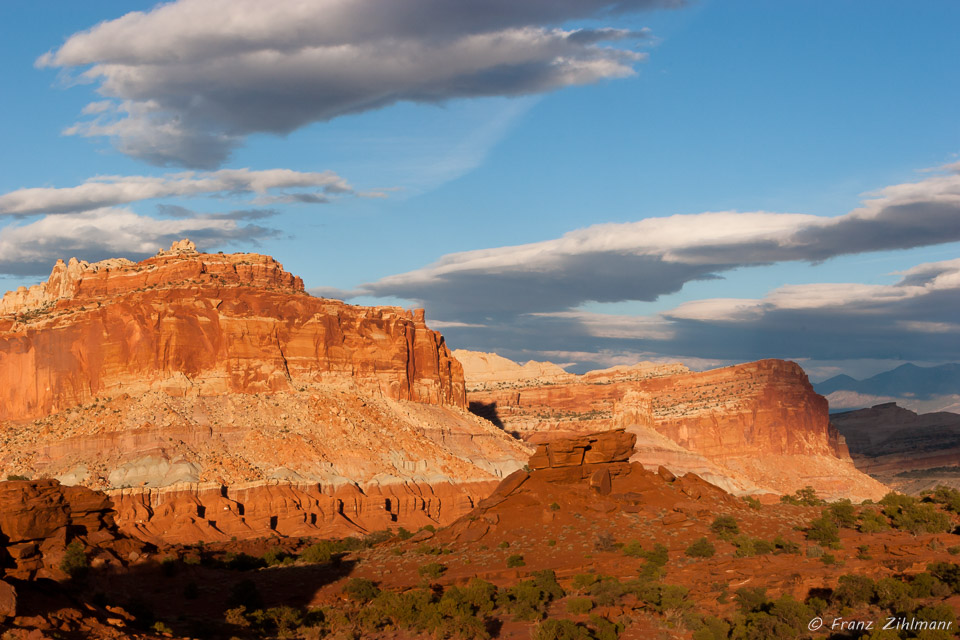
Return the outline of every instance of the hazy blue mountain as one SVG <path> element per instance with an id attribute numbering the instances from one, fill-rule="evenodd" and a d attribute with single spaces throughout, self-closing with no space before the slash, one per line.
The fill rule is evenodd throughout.
<path id="1" fill-rule="evenodd" d="M 960 394 L 960 364 L 953 363 L 932 367 L 922 367 L 908 363 L 889 371 L 878 374 L 863 380 L 857 380 L 847 375 L 839 375 L 813 385 L 819 394 L 828 395 L 836 391 L 852 391 L 867 395 L 900 397 L 909 396 L 924 399 L 953 394 Z"/>

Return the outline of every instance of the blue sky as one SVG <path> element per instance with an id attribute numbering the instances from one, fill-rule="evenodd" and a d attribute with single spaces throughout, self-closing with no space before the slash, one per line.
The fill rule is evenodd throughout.
<path id="1" fill-rule="evenodd" d="M 194 235 L 202 249 L 269 252 L 320 294 L 350 297 L 355 302 L 422 306 L 453 347 L 495 350 L 515 359 L 552 359 L 580 369 L 645 359 L 679 359 L 701 367 L 768 357 L 797 358 L 816 380 L 843 370 L 860 377 L 908 361 L 930 364 L 959 359 L 960 247 L 960 58 L 955 54 L 960 5 L 954 2 L 689 2 L 531 1 L 523 13 L 506 2 L 461 2 L 462 16 L 437 0 L 403 0 L 389 16 L 362 0 L 348 12 L 332 0 L 318 0 L 305 15 L 296 15 L 292 4 L 182 0 L 165 7 L 133 2 L 61 3 L 52 8 L 14 0 L 0 4 L 5 99 L 0 102 L 0 289 L 38 282 L 57 258 L 145 257 L 178 234 Z M 70 189 L 100 176 L 115 176 L 96 207 Z M 224 10 L 234 12 L 236 33 L 224 27 Z"/>

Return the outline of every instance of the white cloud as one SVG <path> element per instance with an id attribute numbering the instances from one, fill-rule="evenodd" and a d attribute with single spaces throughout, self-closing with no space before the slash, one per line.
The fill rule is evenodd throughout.
<path id="1" fill-rule="evenodd" d="M 333 195 L 354 193 L 352 188 L 343 178 L 332 172 L 300 172 L 287 169 L 256 170 L 244 169 L 225 169 L 213 172 L 185 172 L 160 176 L 99 176 L 88 180 L 79 186 L 62 188 L 45 187 L 21 189 L 0 195 L 0 214 L 24 216 L 39 214 L 76 213 L 111 206 L 164 197 L 184 197 L 206 195 L 256 194 L 258 198 L 254 202 L 258 204 L 282 201 L 303 201 L 310 196 L 312 202 L 321 202 Z M 320 192 L 292 192 L 269 195 L 276 190 L 314 188 Z"/>
<path id="2" fill-rule="evenodd" d="M 0 227 L 0 273 L 21 275 L 46 275 L 57 258 L 77 257 L 91 261 L 114 257 L 144 258 L 184 237 L 190 237 L 202 247 L 223 246 L 235 243 L 255 243 L 278 232 L 253 224 L 241 224 L 232 219 L 205 216 L 158 219 L 139 215 L 124 208 L 103 208 L 82 213 L 45 216 L 27 224 Z"/>
<path id="3" fill-rule="evenodd" d="M 534 317 L 549 318 L 574 321 L 579 324 L 587 335 L 599 338 L 668 340 L 674 335 L 669 323 L 658 317 L 642 317 L 625 315 L 603 314 L 580 311 L 570 311 L 568 312 L 539 313 L 529 314 Z"/>
<path id="4" fill-rule="evenodd" d="M 86 111 L 95 117 L 68 130 L 77 135 L 110 137 L 121 151 L 157 164 L 177 164 L 208 168 L 221 164 L 245 135 L 255 132 L 288 133 L 308 123 L 378 108 L 400 101 L 439 103 L 455 98 L 536 94 L 564 87 L 629 76 L 644 55 L 621 45 L 648 37 L 648 33 L 606 28 L 571 30 L 557 26 L 567 22 L 680 3 L 654 0 L 495 0 L 489 1 L 407 0 L 400 2 L 361 0 L 178 0 L 145 12 L 133 12 L 71 36 L 62 47 L 39 58 L 38 66 L 82 67 L 84 80 L 99 83 L 99 92 L 114 101 L 112 111 L 99 103 Z"/>
<path id="5" fill-rule="evenodd" d="M 936 294 L 957 295 L 956 302 L 960 313 L 960 259 L 923 264 L 904 272 L 904 278 L 894 285 L 878 285 L 854 283 L 822 283 L 784 286 L 774 290 L 761 299 L 705 299 L 684 303 L 663 315 L 668 318 L 716 323 L 736 323 L 761 320 L 766 315 L 774 312 L 809 311 L 841 313 L 848 316 L 869 315 L 889 316 L 891 308 L 902 306 Z M 960 324 L 919 320 L 905 320 L 895 323 L 901 330 L 934 333 L 954 332 L 960 329 Z M 918 278 L 921 274 L 926 278 L 922 282 Z"/>
<path id="6" fill-rule="evenodd" d="M 736 267 L 796 260 L 817 261 L 840 255 L 941 244 L 960 240 L 960 166 L 945 167 L 945 172 L 914 183 L 889 187 L 848 214 L 832 217 L 766 212 L 713 212 L 646 219 L 631 223 L 601 224 L 569 232 L 559 238 L 534 243 L 449 254 L 424 268 L 383 278 L 358 290 L 365 295 L 398 297 L 417 301 L 443 320 L 473 321 L 485 317 L 505 319 L 523 314 L 569 312 L 586 302 L 649 301 L 681 289 L 687 281 L 714 278 Z M 805 285 L 776 291 L 764 304 L 797 309 L 862 300 L 880 304 L 921 294 L 912 288 L 912 280 L 924 280 L 925 272 L 912 270 L 897 287 L 844 284 Z M 759 302 L 710 300 L 690 304 L 678 312 L 694 318 L 726 314 L 741 320 L 756 314 Z M 948 269 L 923 286 L 947 285 L 960 275 Z"/>

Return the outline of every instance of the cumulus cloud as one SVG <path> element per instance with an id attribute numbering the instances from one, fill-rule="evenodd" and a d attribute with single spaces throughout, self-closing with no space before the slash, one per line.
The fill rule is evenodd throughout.
<path id="1" fill-rule="evenodd" d="M 559 238 L 535 243 L 450 254 L 421 269 L 383 278 L 350 294 L 397 297 L 417 301 L 443 321 L 505 321 L 520 315 L 570 312 L 586 302 L 650 301 L 681 289 L 689 281 L 716 278 L 736 267 L 797 260 L 818 261 L 839 255 L 940 244 L 960 240 L 960 165 L 951 165 L 941 173 L 917 182 L 892 186 L 870 196 L 861 207 L 837 217 L 765 212 L 715 212 L 646 219 L 631 223 L 601 224 L 570 232 Z M 841 290 L 830 287 L 791 290 L 788 295 L 791 305 L 819 304 L 828 299 L 848 300 L 859 295 L 861 285 L 849 285 Z M 683 311 L 706 317 L 720 312 L 746 318 L 758 312 L 752 301 L 703 301 Z M 906 274 L 904 286 L 882 291 L 869 289 L 868 296 L 905 296 L 911 278 L 922 281 L 930 274 L 918 272 Z"/>
<path id="2" fill-rule="evenodd" d="M 98 91 L 110 100 L 92 103 L 84 112 L 92 118 L 67 129 L 70 134 L 109 137 L 122 152 L 156 164 L 212 168 L 222 163 L 247 134 L 258 132 L 285 134 L 307 124 L 405 101 L 440 103 L 454 98 L 523 95 L 632 75 L 634 64 L 645 57 L 628 46 L 649 34 L 612 28 L 582 29 L 560 28 L 572 20 L 607 18 L 637 10 L 682 4 L 671 0 L 495 0 L 489 1 L 407 0 L 398 3 L 375 0 L 280 0 L 268 3 L 257 0 L 178 0 L 145 12 L 133 12 L 71 36 L 59 49 L 41 56 L 39 67 L 83 68 L 82 78 L 98 84 Z"/>
<path id="3" fill-rule="evenodd" d="M 133 259 L 141 259 L 155 254 L 158 249 L 168 247 L 174 241 L 188 236 L 202 247 L 227 246 L 237 243 L 256 244 L 258 240 L 276 235 L 278 231 L 253 224 L 240 224 L 236 219 L 204 215 L 159 219 L 140 215 L 123 208 L 104 208 L 81 213 L 45 216 L 26 224 L 15 224 L 0 228 L 0 273 L 21 276 L 42 276 L 47 275 L 56 259 L 74 257 L 91 261 L 121 256 Z"/>
<path id="4" fill-rule="evenodd" d="M 212 172 L 187 172 L 158 176 L 100 176 L 92 178 L 78 186 L 61 188 L 47 187 L 18 189 L 0 196 L 0 215 L 27 216 L 31 215 L 75 213 L 162 197 L 227 196 L 254 194 L 256 203 L 263 204 L 279 202 L 328 202 L 331 196 L 355 193 L 346 180 L 332 172 L 300 172 L 287 169 L 256 170 L 244 169 L 225 169 Z M 306 192 L 288 190 L 292 189 L 312 189 Z"/>

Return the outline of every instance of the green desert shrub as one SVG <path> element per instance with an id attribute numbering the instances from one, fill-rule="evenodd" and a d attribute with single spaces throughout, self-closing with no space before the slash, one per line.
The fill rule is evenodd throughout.
<path id="1" fill-rule="evenodd" d="M 949 586 L 953 593 L 960 594 L 960 565 L 949 562 L 938 562 L 927 565 L 927 571 L 944 583 Z"/>
<path id="2" fill-rule="evenodd" d="M 421 577 L 432 579 L 436 579 L 442 576 L 446 572 L 447 568 L 444 564 L 433 562 L 421 566 L 418 568 L 418 572 Z"/>
<path id="3" fill-rule="evenodd" d="M 629 541 L 621 548 L 621 552 L 628 557 L 643 557 L 644 551 L 642 545 L 639 541 L 634 539 Z"/>
<path id="4" fill-rule="evenodd" d="M 855 528 L 857 523 L 857 514 L 856 510 L 849 499 L 845 499 L 830 504 L 823 512 L 823 516 L 831 519 L 838 528 Z"/>
<path id="5" fill-rule="evenodd" d="M 955 513 L 960 513 L 960 490 L 941 485 L 934 490 L 930 497 L 932 501 L 943 505 L 946 509 Z"/>
<path id="6" fill-rule="evenodd" d="M 862 604 L 867 604 L 872 600 L 874 593 L 874 581 L 868 577 L 854 574 L 840 575 L 838 587 L 833 592 L 832 599 L 843 607 L 851 607 Z"/>
<path id="7" fill-rule="evenodd" d="M 689 589 L 680 585 L 665 584 L 659 582 L 633 581 L 625 586 L 630 589 L 639 600 L 658 613 L 681 613 L 689 609 L 694 605 L 688 600 Z"/>
<path id="8" fill-rule="evenodd" d="M 598 581 L 599 577 L 595 574 L 587 573 L 582 574 L 576 574 L 573 578 L 571 587 L 579 593 L 586 593 L 593 584 Z"/>
<path id="9" fill-rule="evenodd" d="M 908 585 L 910 595 L 915 598 L 940 598 L 950 595 L 951 591 L 950 586 L 942 582 L 935 576 L 930 573 L 925 572 L 914 575 L 910 579 Z"/>
<path id="10" fill-rule="evenodd" d="M 860 512 L 858 530 L 862 533 L 876 533 L 889 530 L 890 526 L 888 519 L 883 513 L 873 509 L 866 509 Z"/>
<path id="11" fill-rule="evenodd" d="M 697 558 L 708 558 L 713 556 L 716 550 L 713 544 L 712 544 L 704 537 L 699 539 L 687 547 L 685 553 L 688 557 Z"/>
<path id="12" fill-rule="evenodd" d="M 801 554 L 800 546 L 798 543 L 784 539 L 782 536 L 776 536 L 772 542 L 774 547 L 774 553 L 779 554 Z"/>
<path id="13" fill-rule="evenodd" d="M 593 636 L 585 625 L 579 624 L 567 619 L 549 619 L 541 622 L 535 626 L 531 633 L 531 640 L 593 640 Z"/>
<path id="14" fill-rule="evenodd" d="M 275 566 L 283 564 L 285 560 L 291 557 L 286 551 L 279 546 L 272 546 L 263 554 L 262 558 L 267 566 Z"/>
<path id="15" fill-rule="evenodd" d="M 576 615 L 582 615 L 587 613 L 593 609 L 594 607 L 593 601 L 587 597 L 573 597 L 567 600 L 566 606 L 567 612 Z"/>
<path id="16" fill-rule="evenodd" d="M 833 546 L 839 543 L 839 529 L 832 519 L 827 516 L 823 516 L 811 522 L 806 532 L 807 539 L 818 543 L 823 546 Z"/>
<path id="17" fill-rule="evenodd" d="M 253 570 L 268 565 L 264 558 L 260 558 L 241 552 L 228 552 L 218 564 L 223 568 L 235 571 L 246 571 Z M 175 568 L 175 563 L 169 563 Z M 165 569 L 167 564 L 165 561 L 164 565 Z"/>
<path id="18" fill-rule="evenodd" d="M 890 520 L 893 527 L 899 529 L 908 531 L 916 535 L 923 533 L 940 533 L 949 531 L 953 529 L 952 521 L 948 515 L 937 509 L 933 503 L 923 503 L 913 497 L 889 492 L 880 502 L 883 508 L 883 512 Z"/>
<path id="19" fill-rule="evenodd" d="M 67 545 L 65 554 L 60 564 L 60 569 L 65 573 L 72 578 L 78 578 L 83 576 L 88 571 L 89 565 L 87 556 L 83 544 L 76 540 Z"/>
<path id="20" fill-rule="evenodd" d="M 693 640 L 728 640 L 730 629 L 730 624 L 725 620 L 712 616 L 709 616 L 699 619 L 693 634 Z"/>
<path id="21" fill-rule="evenodd" d="M 562 588 L 556 581 L 555 573 L 551 570 L 535 572 L 529 580 L 524 580 L 509 588 L 498 592 L 498 605 L 519 620 L 542 620 L 546 615 L 546 611 L 551 601 L 562 598 L 565 594 Z"/>
<path id="22" fill-rule="evenodd" d="M 591 585 L 588 592 L 598 606 L 613 606 L 625 592 L 624 586 L 615 577 L 607 576 L 601 576 L 598 580 Z"/>
<path id="23" fill-rule="evenodd" d="M 603 617 L 597 615 L 591 614 L 590 619 L 592 627 L 593 637 L 597 640 L 617 640 L 625 628 L 623 623 L 611 621 Z"/>
<path id="24" fill-rule="evenodd" d="M 368 579 L 360 578 L 351 578 L 343 588 L 343 594 L 349 599 L 355 602 L 364 603 L 371 601 L 379 595 L 380 591 L 374 582 Z"/>
<path id="25" fill-rule="evenodd" d="M 819 498 L 812 486 L 807 486 L 797 491 L 792 495 L 787 495 L 781 496 L 780 501 L 783 503 L 804 506 L 821 506 L 826 502 Z"/>
<path id="26" fill-rule="evenodd" d="M 723 515 L 716 518 L 711 525 L 711 531 L 721 539 L 728 539 L 738 534 L 740 530 L 737 520 L 733 517 L 729 515 Z"/>
<path id="27" fill-rule="evenodd" d="M 746 614 L 759 610 L 767 601 L 766 589 L 759 587 L 741 587 L 736 591 L 735 600 L 741 613 Z"/>
<path id="28" fill-rule="evenodd" d="M 508 568 L 516 568 L 525 566 L 524 556 L 518 554 L 514 554 L 507 558 L 506 564 Z"/>
<path id="29" fill-rule="evenodd" d="M 777 548 L 775 543 L 761 539 L 744 536 L 736 536 L 729 541 L 736 547 L 735 555 L 738 557 L 748 557 L 758 555 L 763 555 L 773 553 Z"/>
<path id="30" fill-rule="evenodd" d="M 882 609 L 895 613 L 904 613 L 908 611 L 912 608 L 912 601 L 909 594 L 909 588 L 905 583 L 897 579 L 889 577 L 885 577 L 877 580 L 874 586 L 874 592 L 873 603 Z"/>

